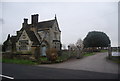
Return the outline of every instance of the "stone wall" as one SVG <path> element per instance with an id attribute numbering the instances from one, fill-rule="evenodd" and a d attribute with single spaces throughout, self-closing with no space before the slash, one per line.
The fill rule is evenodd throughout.
<path id="1" fill-rule="evenodd" d="M 7 53 L 2 53 L 2 58 L 5 59 L 3 58 L 12 59 L 21 59 L 30 60 L 34 60 L 34 56 L 31 54 L 23 54 L 15 53 L 5 52 Z"/>

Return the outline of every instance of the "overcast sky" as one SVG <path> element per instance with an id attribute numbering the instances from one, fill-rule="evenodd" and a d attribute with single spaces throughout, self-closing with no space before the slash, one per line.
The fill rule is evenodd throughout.
<path id="1" fill-rule="evenodd" d="M 18 31 L 22 26 L 23 20 L 24 18 L 28 18 L 28 22 L 31 23 L 31 15 L 35 14 L 39 14 L 39 21 L 54 19 L 55 14 L 56 14 L 60 29 L 62 34 L 61 37 L 62 44 L 66 44 L 66 46 L 71 43 L 75 43 L 79 38 L 84 39 L 90 30 L 91 31 L 101 31 L 107 34 L 109 37 L 112 43 L 112 46 L 118 46 L 118 3 L 116 2 L 5 2 L 7 3 L 2 3 L 2 17 L 0 14 L 0 22 L 3 22 L 2 27 L 2 39 L 1 43 L 7 39 L 7 34 L 16 35 L 16 31 Z"/>

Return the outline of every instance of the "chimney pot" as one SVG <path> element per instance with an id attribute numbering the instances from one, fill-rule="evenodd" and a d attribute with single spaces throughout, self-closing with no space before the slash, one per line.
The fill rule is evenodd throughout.
<path id="1" fill-rule="evenodd" d="M 37 14 L 33 14 L 35 15 L 31 15 L 31 24 L 34 24 L 38 23 L 38 16 L 40 15 Z"/>
<path id="2" fill-rule="evenodd" d="M 28 24 L 28 19 L 26 18 L 24 18 L 24 23 Z"/>

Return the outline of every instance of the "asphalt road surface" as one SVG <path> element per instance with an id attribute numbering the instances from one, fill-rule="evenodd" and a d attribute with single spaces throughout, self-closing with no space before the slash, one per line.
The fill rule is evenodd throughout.
<path id="1" fill-rule="evenodd" d="M 94 55 L 90 56 L 80 59 L 76 59 L 76 58 L 68 60 L 66 62 L 54 64 L 47 64 L 39 65 L 41 68 L 43 66 L 44 67 L 59 68 L 67 69 L 78 70 L 95 71 L 94 72 L 110 73 L 118 74 L 118 72 L 120 68 L 120 66 L 118 66 L 118 64 L 111 61 L 107 59 L 106 60 L 107 54 L 107 52 L 103 53 L 97 53 Z"/>
<path id="2" fill-rule="evenodd" d="M 67 69 L 57 68 L 43 67 L 31 65 L 25 65 L 15 64 L 11 64 L 3 63 L 2 66 L 2 75 L 11 77 L 15 79 L 118 79 L 118 74 L 106 73 L 95 72 L 89 71 L 77 70 Z M 3 79 L 11 79 L 9 78 L 3 77 Z"/>

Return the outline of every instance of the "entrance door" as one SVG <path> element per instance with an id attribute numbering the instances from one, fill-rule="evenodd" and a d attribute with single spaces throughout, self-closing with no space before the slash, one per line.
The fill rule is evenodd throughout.
<path id="1" fill-rule="evenodd" d="M 46 46 L 43 46 L 41 49 L 41 54 L 42 56 L 46 56 Z"/>

